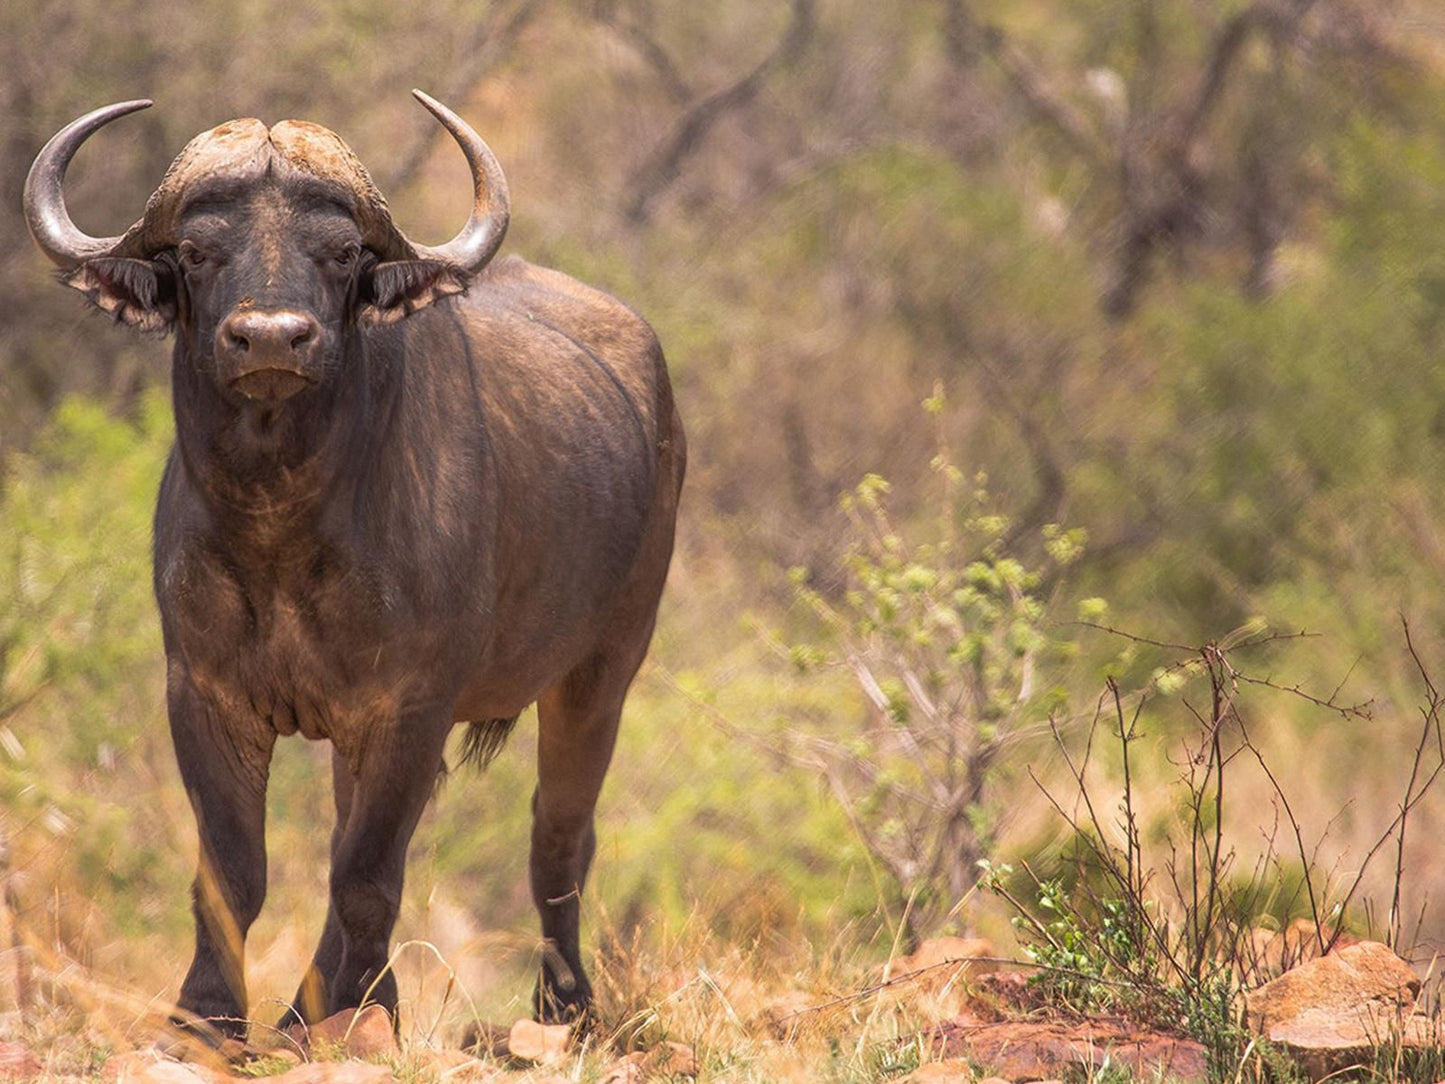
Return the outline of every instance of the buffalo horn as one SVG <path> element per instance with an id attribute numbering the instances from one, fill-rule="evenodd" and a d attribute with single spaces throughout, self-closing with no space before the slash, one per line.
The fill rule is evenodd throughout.
<path id="1" fill-rule="evenodd" d="M 24 186 L 23 203 L 27 225 L 38 247 L 55 263 L 64 268 L 72 268 L 90 259 L 107 255 L 121 242 L 121 237 L 97 238 L 85 234 L 72 221 L 65 204 L 62 188 L 65 172 L 74 155 L 83 142 L 98 129 L 119 117 L 152 106 L 151 100 L 141 99 L 112 104 L 87 113 L 56 133 L 41 150 L 30 170 Z"/>
<path id="2" fill-rule="evenodd" d="M 481 270 L 491 259 L 501 244 L 509 222 L 509 196 L 507 184 L 500 165 L 482 138 L 453 111 L 420 90 L 413 90 L 414 96 L 450 133 L 462 149 L 471 171 L 474 189 L 474 202 L 468 222 L 450 242 L 434 247 L 408 242 L 420 258 L 439 261 L 475 273 Z"/>

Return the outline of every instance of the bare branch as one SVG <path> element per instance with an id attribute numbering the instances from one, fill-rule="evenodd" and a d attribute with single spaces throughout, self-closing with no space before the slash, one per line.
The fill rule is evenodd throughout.
<path id="1" fill-rule="evenodd" d="M 543 0 L 521 0 L 504 19 L 494 7 L 491 16 L 477 26 L 467 47 L 462 53 L 468 60 L 450 71 L 450 79 L 440 97 L 460 109 L 484 78 L 511 52 L 522 33 L 541 8 Z M 432 123 L 421 128 L 387 177 L 383 189 L 387 191 L 399 191 L 411 186 L 425 164 L 435 140 L 443 137 L 446 130 Z"/>
<path id="2" fill-rule="evenodd" d="M 1252 32 L 1272 25 L 1284 33 L 1291 32 L 1310 12 L 1318 0 L 1259 0 L 1230 18 L 1216 35 L 1193 99 L 1182 111 L 1182 122 L 1178 136 L 1181 151 L 1187 152 L 1202 133 L 1211 113 L 1221 98 L 1229 76 Z"/>
<path id="3" fill-rule="evenodd" d="M 975 18 L 965 0 L 946 0 L 945 40 L 954 63 L 961 67 L 969 67 L 977 53 L 987 54 L 1010 82 L 1029 111 L 1063 137 L 1078 154 L 1097 163 L 1104 161 L 1109 153 L 1107 142 L 1095 131 L 1091 122 L 1064 97 L 1054 90 L 1048 80 L 1026 55 L 997 27 L 982 25 Z"/>
<path id="4" fill-rule="evenodd" d="M 1278 684 L 1267 678 L 1257 678 L 1241 673 L 1236 673 L 1237 679 L 1242 682 L 1288 693 L 1314 705 L 1336 713 L 1342 717 L 1366 720 L 1373 718 L 1371 709 L 1374 700 L 1367 700 L 1355 704 L 1343 705 L 1336 702 L 1334 698 L 1338 691 L 1338 687 L 1329 699 L 1322 699 L 1305 691 L 1299 683 L 1289 686 Z"/>
<path id="5" fill-rule="evenodd" d="M 1203 179 L 1196 165 L 1198 145 L 1249 39 L 1260 28 L 1269 27 L 1283 37 L 1296 29 L 1317 0 L 1258 0 L 1228 19 L 1214 36 L 1197 85 L 1188 100 L 1164 117 L 1132 118 L 1120 157 L 1121 208 L 1115 227 L 1117 238 L 1111 283 L 1104 300 L 1104 311 L 1118 320 L 1131 314 L 1147 277 L 1150 259 L 1160 244 L 1197 231 Z"/>
<path id="6" fill-rule="evenodd" d="M 650 29 L 641 17 L 620 18 L 614 10 L 600 7 L 593 12 L 594 18 L 637 52 L 652 71 L 671 100 L 680 105 L 692 100 L 694 92 L 667 51 L 652 34 Z"/>
<path id="7" fill-rule="evenodd" d="M 1106 625 L 1089 621 L 1078 621 L 1065 623 L 1098 630 L 1129 640 L 1135 643 L 1188 653 L 1194 653 L 1198 651 L 1198 647 L 1156 640 L 1138 635 Z"/>
<path id="8" fill-rule="evenodd" d="M 632 177 L 627 189 L 634 194 L 625 211 L 627 220 L 636 225 L 643 225 L 650 216 L 653 202 L 679 177 L 686 161 L 700 149 L 713 125 L 727 113 L 746 105 L 755 97 L 773 71 L 797 60 L 813 30 L 813 0 L 792 0 L 792 13 L 789 25 L 777 46 L 752 70 L 734 83 L 699 100 L 680 117 L 671 134 Z"/>

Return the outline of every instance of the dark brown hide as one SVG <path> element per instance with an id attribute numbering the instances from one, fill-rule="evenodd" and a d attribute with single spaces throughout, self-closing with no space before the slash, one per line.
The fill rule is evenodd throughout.
<path id="1" fill-rule="evenodd" d="M 178 159 L 139 222 L 104 256 L 80 250 L 68 278 L 107 310 L 175 326 L 173 386 L 178 438 L 162 484 L 155 522 L 155 586 L 166 642 L 169 714 L 178 762 L 200 826 L 196 955 L 179 997 L 181 1009 L 236 1034 L 247 1011 L 242 944 L 265 896 L 264 801 L 273 742 L 293 733 L 332 742 L 336 816 L 326 928 L 295 1008 L 306 1019 L 357 1005 L 366 993 L 394 1010 L 396 982 L 382 971 L 399 903 L 407 844 L 440 770 L 446 737 L 456 722 L 478 723 L 481 740 L 536 701 L 540 727 L 530 873 L 545 942 L 536 1011 L 550 1021 L 586 1012 L 591 994 L 579 953 L 578 900 L 594 850 L 593 810 L 612 752 L 624 696 L 647 648 L 669 562 L 686 451 L 660 348 L 648 324 L 621 303 L 564 275 L 509 257 L 483 269 L 456 266 L 406 242 L 362 168 L 338 137 L 311 124 L 234 121 L 196 139 Z M 475 165 L 483 237 L 469 249 L 484 263 L 505 225 L 505 198 Z M 64 259 L 64 230 L 52 230 L 27 187 L 27 211 L 43 247 Z M 285 400 L 255 392 L 285 384 Z"/>

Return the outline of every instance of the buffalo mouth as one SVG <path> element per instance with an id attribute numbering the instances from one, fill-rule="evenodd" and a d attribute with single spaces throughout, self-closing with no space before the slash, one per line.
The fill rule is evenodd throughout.
<path id="1" fill-rule="evenodd" d="M 273 404 L 278 403 L 315 384 L 314 380 L 293 370 L 281 368 L 268 367 L 250 371 L 230 381 L 231 388 L 247 399 L 260 404 Z"/>

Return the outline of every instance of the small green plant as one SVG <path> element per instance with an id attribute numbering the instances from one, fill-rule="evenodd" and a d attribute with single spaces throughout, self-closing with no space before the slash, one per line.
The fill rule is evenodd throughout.
<path id="1" fill-rule="evenodd" d="M 1041 530 L 1039 567 L 1032 567 L 1014 553 L 1018 534 L 990 498 L 983 475 L 968 479 L 949 459 L 940 434 L 939 451 L 931 466 L 941 488 L 933 516 L 920 524 L 902 524 L 889 509 L 889 482 L 869 474 L 841 501 L 854 543 L 846 558 L 847 586 L 838 598 L 812 586 L 804 569 L 793 573 L 797 595 L 832 634 L 829 646 L 795 643 L 789 655 L 800 668 L 827 666 L 847 671 L 864 695 L 866 706 L 849 734 L 811 732 L 803 736 L 809 754 L 873 856 L 892 875 L 910 941 L 946 925 L 953 907 L 976 885 L 979 861 L 990 855 L 995 841 L 994 787 L 1003 751 L 1044 718 L 1063 695 L 1048 683 L 1049 667 L 1069 646 L 1048 620 L 1049 604 L 1040 585 L 1080 555 L 1084 534 L 1050 525 Z M 945 407 L 939 391 L 924 406 L 937 417 Z"/>
<path id="2" fill-rule="evenodd" d="M 1109 978 L 1151 971 L 1155 965 L 1133 900 L 1117 897 L 1095 898 L 1087 919 L 1078 913 L 1063 881 L 1055 879 L 1038 884 L 1037 905 L 1040 913 L 1046 916 L 1042 931 L 1044 938 L 1025 944 L 1025 954 L 1043 968 L 1039 979 L 1053 988 L 1057 996 L 1082 1008 L 1109 1008 L 1120 1000 L 1115 989 L 1108 985 Z"/>
<path id="3" fill-rule="evenodd" d="M 1125 1067 L 1115 1064 L 1106 1057 L 1100 1065 L 1074 1065 L 1065 1070 L 1062 1077 L 1064 1084 L 1134 1084 L 1138 1078 Z"/>
<path id="4" fill-rule="evenodd" d="M 280 1075 L 295 1067 L 295 1061 L 279 1055 L 262 1055 L 245 1062 L 235 1069 L 236 1074 L 245 1077 L 259 1078 Z"/>

